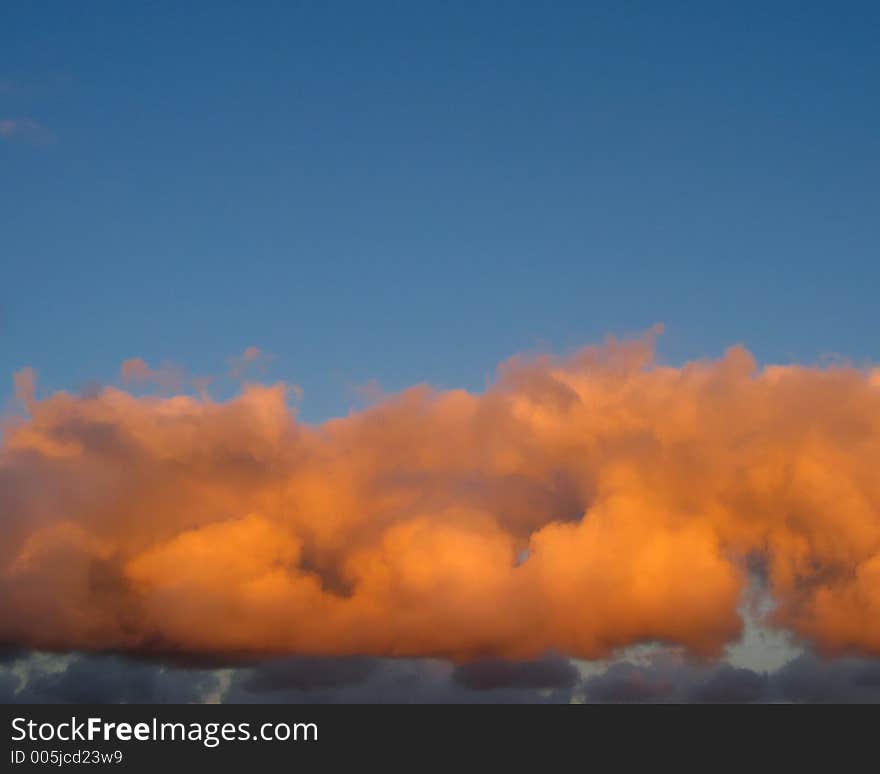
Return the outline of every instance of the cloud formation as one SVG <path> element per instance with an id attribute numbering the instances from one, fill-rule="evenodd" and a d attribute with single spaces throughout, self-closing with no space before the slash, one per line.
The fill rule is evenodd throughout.
<path id="1" fill-rule="evenodd" d="M 132 358 L 123 362 L 120 368 L 120 374 L 123 384 L 130 385 L 155 384 L 161 389 L 169 392 L 180 391 L 184 384 L 184 377 L 180 369 L 167 365 L 157 369 L 153 369 L 141 358 Z"/>
<path id="2" fill-rule="evenodd" d="M 557 657 L 521 663 L 496 660 L 481 660 L 461 667 L 437 659 L 402 659 L 347 657 L 288 657 L 232 671 L 228 689 L 221 694 L 223 703 L 493 703 L 568 703 L 574 699 L 581 679 L 573 664 Z"/>
<path id="3" fill-rule="evenodd" d="M 783 628 L 825 653 L 880 654 L 880 373 L 841 364 L 758 368 L 747 351 L 735 346 L 721 358 L 672 367 L 655 362 L 652 333 L 636 341 L 610 341 L 566 357 L 516 357 L 501 366 L 495 383 L 482 394 L 417 386 L 360 412 L 313 427 L 296 421 L 284 385 L 249 384 L 235 399 L 218 403 L 206 396 L 137 396 L 111 386 L 82 397 L 60 392 L 37 400 L 32 375 L 18 381 L 28 416 L 7 422 L 0 452 L 0 641 L 22 647 L 249 658 L 271 655 L 346 655 L 534 659 L 550 651 L 593 660 L 637 642 L 660 641 L 682 646 L 697 656 L 717 656 L 742 630 L 740 606 L 756 571 L 774 603 L 764 623 Z"/>
<path id="4" fill-rule="evenodd" d="M 661 649 L 646 656 L 625 657 L 584 678 L 573 664 L 558 657 L 515 663 L 492 658 L 457 666 L 435 659 L 397 659 L 354 657 L 286 657 L 221 671 L 128 659 L 113 655 L 74 654 L 60 657 L 22 652 L 10 661 L 0 662 L 0 703 L 49 703 L 68 702 L 113 703 L 391 703 L 689 703 L 880 703 L 880 660 L 849 657 L 827 660 L 805 652 L 780 668 L 766 672 L 697 660 L 675 648 Z"/>
<path id="5" fill-rule="evenodd" d="M 583 680 L 582 697 L 585 702 L 616 703 L 859 703 L 880 703 L 880 660 L 853 657 L 822 659 L 811 653 L 801 654 L 773 672 L 761 672 L 744 668 L 735 668 L 728 664 L 711 664 L 695 662 L 674 651 L 666 651 L 657 654 L 645 663 L 620 662 L 610 665 L 605 671 Z"/>
<path id="6" fill-rule="evenodd" d="M 7 118 L 0 120 L 0 139 L 7 140 L 20 140 L 36 144 L 48 144 L 54 140 L 54 136 L 48 129 L 38 122 L 29 118 Z"/>
<path id="7" fill-rule="evenodd" d="M 8 670 L 0 672 L 0 703 L 172 703 L 176 704 L 203 702 L 218 694 L 221 689 L 218 674 L 212 671 L 175 669 L 162 665 L 135 661 L 111 655 L 74 655 L 60 659 L 49 659 L 38 654 L 30 654 L 21 656 L 20 669 L 24 679 L 20 680 Z"/>

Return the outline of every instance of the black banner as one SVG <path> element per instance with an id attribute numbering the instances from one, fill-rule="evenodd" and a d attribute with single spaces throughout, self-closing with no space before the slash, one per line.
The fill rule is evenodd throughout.
<path id="1" fill-rule="evenodd" d="M 758 707 L 638 706 L 496 706 L 130 705 L 10 705 L 5 707 L 6 770 L 23 772 L 31 769 L 156 771 L 158 767 L 243 768 L 286 770 L 307 765 L 386 765 L 475 767 L 478 755 L 494 763 L 541 767 L 618 768 L 630 770 L 637 765 L 763 765 L 771 752 L 790 763 L 799 758 L 841 764 L 865 756 L 864 763 L 873 765 L 876 710 L 869 707 L 806 707 L 771 705 Z"/>

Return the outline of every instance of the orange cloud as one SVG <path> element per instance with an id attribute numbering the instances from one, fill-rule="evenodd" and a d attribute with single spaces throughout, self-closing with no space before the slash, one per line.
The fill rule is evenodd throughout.
<path id="1" fill-rule="evenodd" d="M 768 621 L 827 651 L 880 653 L 880 388 L 876 374 L 842 364 L 757 368 L 748 351 L 733 347 L 721 359 L 668 367 L 654 361 L 652 333 L 641 340 L 590 347 L 567 358 L 516 358 L 501 366 L 497 381 L 483 394 L 415 387 L 355 414 L 312 427 L 295 420 L 284 385 L 251 385 L 228 403 L 186 396 L 136 396 L 112 387 L 85 398 L 60 392 L 37 401 L 30 373 L 17 381 L 30 415 L 8 426 L 0 454 L 0 641 L 48 649 L 103 649 L 247 655 L 278 653 L 528 657 L 552 649 L 583 658 L 600 658 L 627 644 L 657 640 L 683 645 L 698 654 L 715 655 L 741 634 L 740 607 L 755 566 L 774 601 Z"/>
<path id="2" fill-rule="evenodd" d="M 161 389 L 169 392 L 181 390 L 184 382 L 183 374 L 179 369 L 169 365 L 156 369 L 151 368 L 142 358 L 132 358 L 123 362 L 120 371 L 121 380 L 125 384 L 155 384 Z"/>
<path id="3" fill-rule="evenodd" d="M 229 375 L 235 379 L 241 379 L 248 370 L 254 369 L 261 374 L 265 374 L 269 364 L 274 358 L 273 356 L 265 353 L 256 346 L 248 346 L 239 356 L 235 357 L 230 360 L 230 370 Z"/>

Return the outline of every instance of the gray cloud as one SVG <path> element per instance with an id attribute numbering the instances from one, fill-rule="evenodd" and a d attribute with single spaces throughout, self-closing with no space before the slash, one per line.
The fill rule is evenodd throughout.
<path id="1" fill-rule="evenodd" d="M 584 700 L 598 702 L 627 702 L 738 703 L 761 702 L 826 703 L 880 703 L 880 659 L 847 658 L 825 660 L 806 652 L 775 671 L 769 673 L 734 667 L 728 664 L 702 664 L 692 660 L 670 657 L 666 654 L 642 664 L 624 662 L 611 665 L 604 673 L 584 680 Z"/>
<path id="2" fill-rule="evenodd" d="M 811 654 L 805 654 L 788 664 L 772 676 L 772 686 L 774 697 L 789 701 L 809 703 L 880 703 L 880 660 L 873 659 L 851 658 L 824 661 Z"/>
<path id="3" fill-rule="evenodd" d="M 140 661 L 115 655 L 77 655 L 57 657 L 7 650 L 0 650 L 0 703 L 176 703 L 199 702 L 211 698 L 233 703 L 567 703 L 573 700 L 608 703 L 738 703 L 761 702 L 831 703 L 880 703 L 880 660 L 853 658 L 826 660 L 804 653 L 773 673 L 768 673 L 687 658 L 677 650 L 663 651 L 647 658 L 612 663 L 600 673 L 584 678 L 571 662 L 557 655 L 534 661 L 516 662 L 485 659 L 457 666 L 442 660 L 351 657 L 301 657 L 277 659 L 221 671 L 206 666 L 173 666 L 166 662 Z"/>
<path id="4" fill-rule="evenodd" d="M 18 661 L 27 675 L 25 685 L 16 693 L 18 679 L 0 681 L 0 694 L 7 703 L 186 703 L 198 702 L 219 686 L 217 673 L 201 670 L 171 669 L 158 664 L 132 661 L 118 656 L 106 655 L 81 655 L 72 657 L 66 665 L 50 658 L 28 656 Z M 7 668 L 2 676 L 14 677 Z"/>
<path id="5" fill-rule="evenodd" d="M 723 665 L 714 670 L 710 677 L 696 685 L 689 694 L 687 698 L 695 702 L 710 703 L 747 703 L 758 702 L 766 699 L 769 685 L 768 675 L 747 669 L 734 667 L 727 665 Z"/>
<path id="6" fill-rule="evenodd" d="M 26 657 L 27 652 L 15 646 L 4 645 L 0 645 L 0 665 L 4 665 Z"/>
<path id="7" fill-rule="evenodd" d="M 380 660 L 362 657 L 327 658 L 317 657 L 292 657 L 268 662 L 258 667 L 241 671 L 242 679 L 238 682 L 243 690 L 251 693 L 260 694 L 281 691 L 310 691 L 362 683 L 375 671 L 380 667 Z"/>
<path id="8" fill-rule="evenodd" d="M 0 703 L 8 704 L 13 703 L 16 699 L 15 695 L 19 684 L 18 678 L 13 674 L 7 670 L 0 670 Z"/>
<path id="9" fill-rule="evenodd" d="M 457 668 L 447 662 L 428 659 L 403 659 L 319 658 L 315 659 L 285 659 L 236 672 L 223 701 L 234 703 L 511 703 L 567 703 L 573 698 L 573 690 L 579 679 L 577 671 L 564 659 L 520 664 L 503 664 L 483 662 Z"/>
<path id="10" fill-rule="evenodd" d="M 502 659 L 484 659 L 457 666 L 451 678 L 463 687 L 473 690 L 489 690 L 503 688 L 512 688 L 530 690 L 553 689 L 572 689 L 580 680 L 578 670 L 566 659 L 559 657 L 549 657 L 541 660 L 516 662 Z"/>

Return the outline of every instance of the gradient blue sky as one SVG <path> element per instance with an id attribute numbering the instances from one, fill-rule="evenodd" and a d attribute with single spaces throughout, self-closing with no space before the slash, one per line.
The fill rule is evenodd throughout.
<path id="1" fill-rule="evenodd" d="M 421 381 L 480 389 L 500 358 L 538 346 L 559 351 L 665 322 L 659 352 L 670 361 L 718 353 L 742 341 L 763 361 L 813 360 L 833 352 L 861 361 L 880 358 L 878 336 L 880 145 L 878 95 L 880 8 L 876 3 L 470 2 L 220 2 L 7 2 L 0 15 L 0 133 L 0 397 L 9 397 L 13 370 L 32 364 L 45 390 L 113 380 L 126 357 L 176 362 L 197 375 L 223 372 L 229 358 L 253 344 L 276 356 L 268 375 L 304 387 L 303 415 L 312 421 L 345 411 L 356 402 L 352 388 L 374 378 L 390 390 Z"/>

